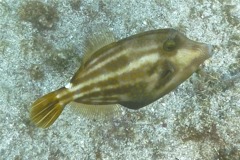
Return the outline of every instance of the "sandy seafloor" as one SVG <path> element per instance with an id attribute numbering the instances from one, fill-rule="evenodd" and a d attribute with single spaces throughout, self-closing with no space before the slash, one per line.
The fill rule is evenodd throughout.
<path id="1" fill-rule="evenodd" d="M 240 46 L 240 5 L 239 0 L 214 0 L 210 1 L 198 0 L 181 1 L 177 0 L 150 0 L 146 1 L 128 0 L 117 1 L 113 0 L 65 0 L 61 1 L 41 0 L 45 6 L 53 6 L 47 10 L 54 19 L 46 20 L 46 13 L 42 13 L 43 7 L 35 6 L 36 2 L 8 0 L 0 0 L 0 136 L 0 160 L 12 159 L 17 160 L 40 159 L 59 160 L 63 159 L 100 160 L 217 160 L 240 160 Z M 168 27 L 177 29 L 186 34 L 190 39 L 214 45 L 213 49 L 214 55 L 202 65 L 200 72 L 193 74 L 190 78 L 169 94 L 148 106 L 134 112 L 123 107 L 119 116 L 114 118 L 98 119 L 90 119 L 85 116 L 76 114 L 67 106 L 58 120 L 48 129 L 37 128 L 29 121 L 29 112 L 31 104 L 39 97 L 66 84 L 80 65 L 86 39 L 103 28 L 112 31 L 118 39 L 148 30 Z"/>

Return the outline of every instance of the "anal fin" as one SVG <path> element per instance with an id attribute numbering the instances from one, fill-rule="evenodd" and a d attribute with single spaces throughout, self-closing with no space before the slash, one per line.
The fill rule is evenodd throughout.
<path id="1" fill-rule="evenodd" d="M 120 112 L 120 105 L 116 104 L 102 105 L 96 105 L 84 104 L 75 102 L 71 102 L 70 104 L 73 111 L 79 113 L 79 114 L 88 117 L 86 118 L 96 119 L 109 118 L 117 116 Z"/>

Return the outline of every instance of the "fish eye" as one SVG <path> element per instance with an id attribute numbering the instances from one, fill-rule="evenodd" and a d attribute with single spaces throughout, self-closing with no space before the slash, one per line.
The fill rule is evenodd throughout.
<path id="1" fill-rule="evenodd" d="M 165 43 L 164 41 L 163 48 L 166 52 L 167 51 L 173 51 L 176 47 L 177 46 L 175 41 L 171 39 L 167 40 Z"/>

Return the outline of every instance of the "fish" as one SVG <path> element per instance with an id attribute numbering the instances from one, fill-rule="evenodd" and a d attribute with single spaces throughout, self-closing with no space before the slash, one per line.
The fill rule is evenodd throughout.
<path id="1" fill-rule="evenodd" d="M 96 110 L 95 114 L 101 113 L 98 111 L 106 106 L 110 109 L 120 105 L 129 109 L 137 110 L 150 104 L 167 94 L 191 76 L 199 67 L 204 61 L 211 57 L 211 45 L 191 40 L 182 33 L 172 28 L 166 28 L 147 31 L 122 39 L 118 41 L 114 38 L 105 34 L 101 37 L 89 41 L 86 46 L 85 52 L 86 52 L 80 67 L 67 85 L 45 95 L 35 101 L 32 105 L 30 112 L 30 120 L 38 127 L 43 128 L 47 128 L 53 124 L 62 112 L 66 105 L 73 102 L 79 105 L 75 108 L 84 108 L 92 110 Z"/>

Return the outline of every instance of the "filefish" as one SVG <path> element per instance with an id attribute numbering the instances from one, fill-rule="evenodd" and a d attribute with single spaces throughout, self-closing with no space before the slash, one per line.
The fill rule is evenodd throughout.
<path id="1" fill-rule="evenodd" d="M 204 43 L 196 42 L 188 38 L 177 30 L 168 28 L 149 31 L 137 34 L 117 41 L 110 37 L 106 34 L 101 37 L 89 42 L 86 48 L 86 53 L 81 66 L 66 86 L 45 95 L 34 102 L 30 112 L 30 119 L 35 125 L 42 128 L 46 128 L 53 124 L 68 103 L 72 102 L 78 103 L 78 108 L 85 107 L 94 110 L 98 110 L 105 106 L 113 109 L 117 104 L 130 109 L 138 109 L 144 107 L 162 97 L 174 89 L 192 75 L 205 60 L 211 57 L 211 46 Z"/>

